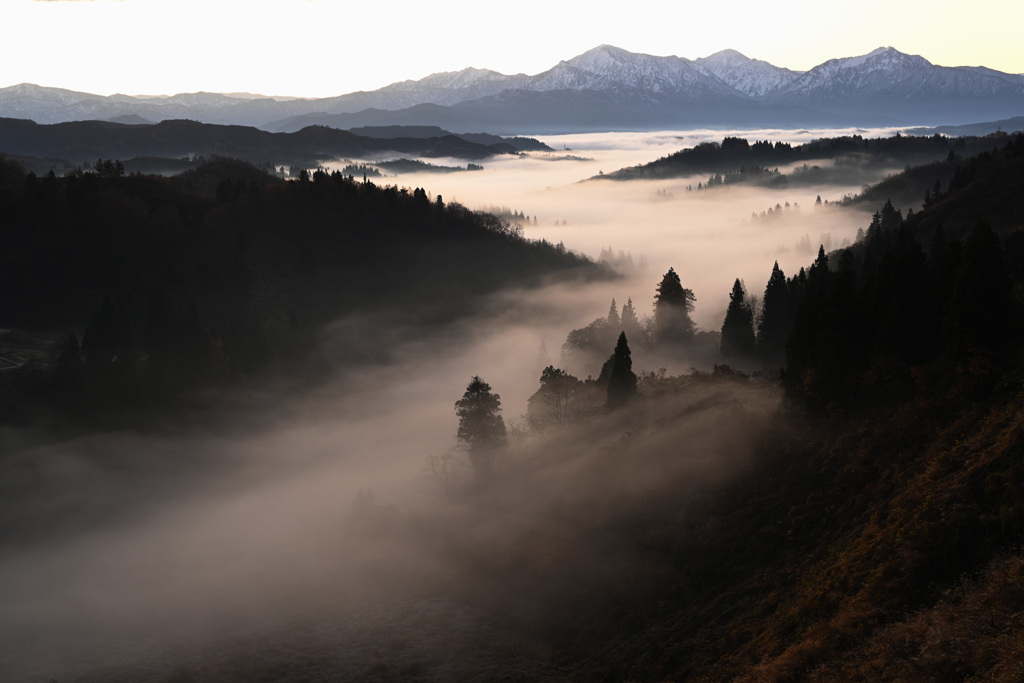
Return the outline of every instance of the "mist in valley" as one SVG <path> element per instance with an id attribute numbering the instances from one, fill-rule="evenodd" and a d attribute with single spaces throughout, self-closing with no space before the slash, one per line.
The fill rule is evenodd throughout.
<path id="1" fill-rule="evenodd" d="M 656 284 L 670 266 L 679 273 L 684 286 L 694 289 L 697 299 L 693 319 L 704 330 L 720 329 L 734 279 L 741 278 L 751 295 L 760 296 L 775 260 L 788 276 L 809 265 L 822 244 L 828 252 L 854 242 L 858 228 L 865 230 L 876 207 L 867 211 L 825 206 L 857 193 L 896 169 L 857 174 L 856 179 L 842 184 L 808 185 L 796 183 L 777 189 L 737 185 L 696 190 L 708 181 L 707 175 L 665 180 L 616 181 L 593 179 L 601 174 L 654 160 L 684 147 L 732 136 L 797 144 L 824 137 L 853 134 L 871 137 L 892 133 L 888 129 L 712 131 L 583 134 L 539 137 L 554 150 L 488 160 L 484 170 L 446 175 L 408 174 L 383 180 L 407 187 L 419 187 L 478 211 L 504 207 L 530 218 L 521 222 L 526 237 L 562 244 L 597 260 L 607 247 L 631 256 L 636 267 L 644 256 L 645 271 L 621 269 L 626 279 L 606 289 L 603 306 L 597 299 L 592 310 L 574 319 L 584 324 L 605 311 L 612 296 L 621 305 L 631 296 L 639 311 L 650 314 Z M 780 167 L 782 174 L 793 169 Z"/>
<path id="2" fill-rule="evenodd" d="M 476 209 L 503 207 L 525 214 L 523 233 L 596 258 L 606 249 L 629 256 L 614 280 L 504 291 L 488 297 L 473 317 L 424 329 L 394 314 L 364 314 L 335 321 L 321 330 L 310 356 L 321 372 L 320 382 L 299 387 L 267 380 L 243 392 L 208 398 L 215 412 L 134 431 L 92 433 L 67 437 L 11 430 L 5 434 L 3 536 L 0 555 L 0 673 L 5 680 L 247 680 L 268 662 L 287 680 L 311 662 L 323 680 L 466 680 L 503 668 L 513 680 L 560 680 L 544 638 L 571 625 L 573 600 L 596 594 L 613 606 L 660 587 L 666 569 L 636 548 L 609 547 L 600 531 L 621 510 L 656 509 L 671 492 L 673 515 L 686 508 L 678 494 L 706 492 L 743 470 L 776 419 L 780 392 L 766 383 L 723 387 L 684 378 L 692 369 L 711 371 L 706 357 L 655 356 L 636 344 L 631 361 L 641 380 L 641 401 L 610 416 L 596 409 L 580 420 L 536 429 L 525 416 L 545 364 L 561 367 L 565 336 L 631 299 L 640 317 L 650 316 L 656 286 L 670 266 L 697 298 L 692 321 L 704 332 L 720 329 L 735 278 L 759 298 L 776 260 L 788 276 L 809 265 L 819 249 L 848 245 L 870 221 L 870 213 L 832 205 L 878 175 L 843 185 L 696 189 L 707 177 L 621 182 L 590 178 L 726 134 L 720 131 L 543 137 L 555 151 L 489 160 L 481 172 L 403 175 L 385 180 Z M 480 486 L 456 440 L 457 418 L 452 408 L 477 374 L 499 394 L 510 443 L 492 482 Z M 799 142 L 838 131 L 751 131 L 745 137 Z M 600 360 L 567 368 L 581 379 L 600 374 Z"/>

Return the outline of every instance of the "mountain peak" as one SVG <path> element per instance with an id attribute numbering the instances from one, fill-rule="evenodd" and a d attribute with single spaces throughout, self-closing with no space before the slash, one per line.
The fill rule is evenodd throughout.
<path id="1" fill-rule="evenodd" d="M 697 61 L 724 63 L 738 64 L 750 61 L 750 59 L 738 51 L 733 49 L 724 49 Z"/>
<path id="2" fill-rule="evenodd" d="M 663 97 L 670 96 L 701 97 L 704 93 L 728 94 L 728 88 L 699 68 L 692 61 L 675 56 L 660 56 L 631 52 L 605 43 L 571 59 L 562 61 L 551 69 L 535 77 L 532 88 L 539 91 L 566 90 L 580 91 L 584 90 L 630 92 L 641 97 Z"/>
<path id="3" fill-rule="evenodd" d="M 906 54 L 892 47 L 878 47 L 867 54 L 830 60 L 814 68 L 819 69 L 826 67 L 845 69 L 858 68 L 866 65 L 870 68 L 876 68 L 889 69 L 896 65 L 903 66 L 931 66 L 930 62 L 919 56 Z"/>
<path id="4" fill-rule="evenodd" d="M 726 49 L 705 57 L 695 60 L 700 67 L 743 94 L 753 97 L 761 97 L 784 87 L 797 77 L 799 73 L 772 65 L 757 59 L 752 59 L 733 49 Z"/>
<path id="5" fill-rule="evenodd" d="M 613 65 L 627 61 L 632 58 L 646 55 L 638 55 L 608 44 L 602 44 L 568 60 L 564 60 L 561 64 L 567 64 L 579 68 L 590 70 L 601 70 Z"/>

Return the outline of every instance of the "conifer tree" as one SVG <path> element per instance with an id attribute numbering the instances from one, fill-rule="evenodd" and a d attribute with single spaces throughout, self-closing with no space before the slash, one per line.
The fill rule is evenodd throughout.
<path id="1" fill-rule="evenodd" d="M 786 278 L 776 261 L 766 287 L 762 302 L 760 319 L 757 326 L 756 341 L 758 353 L 762 361 L 770 366 L 781 367 L 785 361 L 785 346 L 792 322 Z"/>
<path id="2" fill-rule="evenodd" d="M 657 341 L 663 343 L 687 341 L 693 336 L 694 327 L 689 315 L 694 306 L 695 296 L 691 290 L 682 286 L 679 277 L 671 267 L 657 287 L 657 293 L 655 297 L 655 333 Z"/>
<path id="3" fill-rule="evenodd" d="M 620 327 L 621 323 L 615 300 L 612 299 L 607 319 L 607 323 L 611 328 L 616 329 Z"/>
<path id="4" fill-rule="evenodd" d="M 612 364 L 610 375 L 608 380 L 607 401 L 608 408 L 613 409 L 620 407 L 628 403 L 636 395 L 637 378 L 632 369 L 631 354 L 625 333 L 620 333 L 614 352 L 610 360 Z"/>
<path id="5" fill-rule="evenodd" d="M 634 306 L 630 297 L 625 305 L 623 306 L 620 320 L 622 331 L 626 333 L 628 338 L 634 339 L 634 345 L 640 340 L 644 340 L 644 332 L 641 324 L 636 315 Z"/>
<path id="6" fill-rule="evenodd" d="M 730 297 L 730 301 L 721 330 L 721 352 L 724 357 L 731 358 L 745 357 L 749 358 L 753 356 L 755 349 L 755 336 L 753 326 L 753 313 L 751 307 L 746 301 L 746 294 L 739 279 L 736 279 Z"/>

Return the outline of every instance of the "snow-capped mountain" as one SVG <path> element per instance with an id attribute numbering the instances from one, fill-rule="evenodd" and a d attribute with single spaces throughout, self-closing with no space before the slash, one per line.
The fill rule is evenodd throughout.
<path id="1" fill-rule="evenodd" d="M 859 56 L 830 60 L 804 73 L 787 70 L 728 49 L 696 60 L 634 53 L 603 44 L 537 75 L 507 75 L 485 69 L 469 68 L 396 83 L 377 90 L 319 99 L 275 98 L 245 94 L 190 93 L 164 97 L 100 96 L 27 84 L 0 89 L 0 117 L 27 118 L 42 123 L 135 116 L 154 121 L 183 117 L 204 122 L 252 125 L 270 130 L 291 131 L 315 123 L 334 126 L 394 124 L 440 125 L 449 128 L 458 123 L 493 132 L 533 132 L 691 126 L 937 125 L 1006 118 L 1024 113 L 1024 76 L 978 67 L 942 67 L 888 47 Z"/>
<path id="2" fill-rule="evenodd" d="M 687 94 L 691 97 L 712 94 L 730 96 L 736 93 L 718 78 L 711 78 L 691 61 L 673 56 L 663 57 L 633 53 L 609 45 L 603 45 L 563 62 L 531 79 L 524 89 L 540 92 L 556 90 L 633 90 L 653 94 Z"/>
<path id="3" fill-rule="evenodd" d="M 958 97 L 1017 96 L 1024 95 L 1024 78 L 983 68 L 936 66 L 921 56 L 905 54 L 891 47 L 883 47 L 861 56 L 829 60 L 798 77 L 776 93 L 774 97 L 791 100 L 797 98 L 860 98 L 881 95 L 889 95 L 903 99 L 925 96 Z"/>
<path id="4" fill-rule="evenodd" d="M 764 61 L 749 58 L 734 50 L 726 49 L 695 61 L 698 65 L 741 93 L 756 98 L 765 96 L 784 88 L 800 76 L 801 72 L 778 67 Z"/>
<path id="5" fill-rule="evenodd" d="M 21 84 L 0 89 L 0 118 L 26 118 L 44 124 L 81 120 L 104 120 L 133 115 L 152 121 L 187 118 L 209 123 L 259 125 L 271 120 L 307 111 L 314 100 L 291 98 L 274 99 L 252 94 L 186 93 L 169 96 L 131 96 L 120 94 L 105 96 L 28 84 Z"/>
<path id="6" fill-rule="evenodd" d="M 530 77 L 523 74 L 507 75 L 490 70 L 470 67 L 459 71 L 435 73 L 418 80 L 407 80 L 389 85 L 374 91 L 362 91 L 317 101 L 321 103 L 320 111 L 335 113 L 355 112 L 370 108 L 393 110 L 402 109 L 426 103 L 448 106 L 460 102 L 495 95 L 506 90 L 522 87 Z"/>

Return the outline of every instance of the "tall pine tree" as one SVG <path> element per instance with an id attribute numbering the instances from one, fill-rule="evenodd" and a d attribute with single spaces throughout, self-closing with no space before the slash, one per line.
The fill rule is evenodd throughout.
<path id="1" fill-rule="evenodd" d="M 635 396 L 637 389 L 637 378 L 632 369 L 631 354 L 625 333 L 620 333 L 611 361 L 612 365 L 608 382 L 607 399 L 607 405 L 609 409 L 615 409 L 627 404 Z"/>
<path id="2" fill-rule="evenodd" d="M 730 301 L 721 330 L 721 342 L 720 349 L 723 356 L 727 358 L 753 358 L 756 343 L 753 325 L 753 312 L 751 307 L 746 301 L 746 294 L 739 279 L 736 279 L 730 296 Z"/>
<path id="3" fill-rule="evenodd" d="M 785 362 L 785 345 L 792 323 L 792 309 L 785 276 L 776 261 L 765 289 L 756 334 L 756 341 L 758 353 L 762 362 L 773 367 L 781 367 Z"/>

